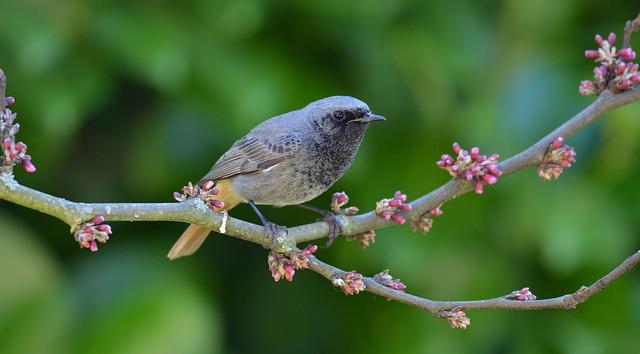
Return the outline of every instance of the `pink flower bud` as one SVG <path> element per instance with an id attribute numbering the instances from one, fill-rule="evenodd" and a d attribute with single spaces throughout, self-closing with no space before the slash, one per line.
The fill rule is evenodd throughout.
<path id="1" fill-rule="evenodd" d="M 438 208 L 431 209 L 428 213 L 433 216 L 439 216 L 443 215 L 443 211 L 439 208 L 441 207 L 436 207 Z"/>
<path id="2" fill-rule="evenodd" d="M 31 161 L 31 156 L 27 155 L 25 155 L 22 161 L 22 165 L 26 172 L 31 173 L 32 173 L 36 172 L 36 168 Z"/>
<path id="3" fill-rule="evenodd" d="M 622 48 L 618 53 L 618 54 L 623 61 L 627 61 L 628 62 L 634 60 L 636 57 L 636 53 L 630 48 Z"/>
<path id="4" fill-rule="evenodd" d="M 584 80 L 580 83 L 579 89 L 579 93 L 584 96 L 597 94 L 596 93 L 596 91 L 592 81 Z"/>
<path id="5" fill-rule="evenodd" d="M 598 33 L 595 37 L 595 41 L 598 45 L 602 45 L 603 43 L 603 39 Z"/>
<path id="6" fill-rule="evenodd" d="M 470 155 L 472 160 L 476 160 L 479 154 L 479 148 L 477 147 L 472 147 L 470 151 Z"/>
<path id="7" fill-rule="evenodd" d="M 337 192 L 332 195 L 333 203 L 337 205 L 337 207 L 340 207 L 348 203 L 349 198 L 345 192 Z"/>
<path id="8" fill-rule="evenodd" d="M 629 80 L 623 80 L 618 84 L 618 88 L 621 90 L 625 90 L 628 89 L 631 85 L 631 81 Z"/>
<path id="9" fill-rule="evenodd" d="M 411 204 L 402 204 L 398 206 L 398 210 L 399 209 L 403 211 L 410 211 L 412 207 Z"/>
<path id="10" fill-rule="evenodd" d="M 468 169 L 464 171 L 464 178 L 469 181 L 471 181 L 473 178 L 473 172 L 469 169 Z"/>
<path id="11" fill-rule="evenodd" d="M 522 301 L 529 301 L 536 300 L 537 296 L 532 293 L 528 287 L 526 287 L 519 290 L 512 291 L 511 293 L 503 297 L 509 300 Z"/>
<path id="12" fill-rule="evenodd" d="M 285 264 L 283 267 L 285 272 L 284 276 L 286 280 L 290 282 L 292 281 L 295 274 L 295 270 L 292 264 Z"/>
<path id="13" fill-rule="evenodd" d="M 357 214 L 359 212 L 359 208 L 355 207 L 349 207 L 347 208 L 342 210 L 342 213 L 345 215 L 349 215 L 349 216 Z"/>
<path id="14" fill-rule="evenodd" d="M 15 98 L 11 96 L 7 96 L 6 98 L 5 96 L 5 102 L 7 106 L 10 106 L 16 103 Z"/>
<path id="15" fill-rule="evenodd" d="M 594 74 L 597 80 L 604 80 L 604 78 L 608 70 L 608 66 L 604 65 L 597 66 L 599 67 L 594 68 Z"/>
<path id="16" fill-rule="evenodd" d="M 406 220 L 403 215 L 397 214 L 393 214 L 392 213 L 391 218 L 395 223 L 399 224 L 403 224 L 407 221 Z"/>
<path id="17" fill-rule="evenodd" d="M 561 160 L 557 162 L 562 168 L 568 168 L 572 166 L 572 162 L 571 162 L 567 160 Z"/>
<path id="18" fill-rule="evenodd" d="M 5 138 L 2 142 L 2 146 L 4 150 L 10 150 L 12 146 L 12 143 L 10 139 L 9 138 Z"/>
<path id="19" fill-rule="evenodd" d="M 181 202 L 184 201 L 184 197 L 181 193 L 177 192 L 174 192 L 173 194 L 173 198 L 177 201 Z"/>
<path id="20" fill-rule="evenodd" d="M 215 182 L 211 180 L 208 181 L 203 184 L 203 189 L 206 191 L 210 190 L 215 186 Z"/>
<path id="21" fill-rule="evenodd" d="M 220 200 L 214 199 L 210 201 L 210 203 L 214 208 L 219 209 L 223 209 L 224 207 L 224 202 Z"/>
<path id="22" fill-rule="evenodd" d="M 384 210 L 380 212 L 380 216 L 381 216 L 387 221 L 391 219 L 392 214 L 391 212 L 387 210 Z"/>
<path id="23" fill-rule="evenodd" d="M 595 50 L 586 50 L 585 53 L 585 57 L 589 59 L 595 59 L 599 57 L 599 52 Z"/>
<path id="24" fill-rule="evenodd" d="M 479 179 L 475 184 L 475 193 L 480 194 L 484 193 L 483 192 L 483 184 Z"/>
<path id="25" fill-rule="evenodd" d="M 552 144 L 551 147 L 553 150 L 560 148 L 563 144 L 563 138 L 561 137 L 559 137 L 555 139 Z"/>
<path id="26" fill-rule="evenodd" d="M 611 32 L 608 36 L 607 41 L 608 41 L 610 45 L 614 45 L 614 42 L 615 44 L 617 38 L 615 34 L 616 33 Z"/>
<path id="27" fill-rule="evenodd" d="M 405 202 L 407 198 L 407 196 L 406 194 L 402 194 L 400 191 L 396 191 L 394 195 L 394 199 L 400 200 L 401 202 Z"/>
<path id="28" fill-rule="evenodd" d="M 486 174 L 482 176 L 482 179 L 486 182 L 491 185 L 496 183 L 497 182 L 497 178 L 495 176 L 487 174 Z"/>
<path id="29" fill-rule="evenodd" d="M 485 167 L 489 172 L 495 176 L 499 176 L 501 175 L 501 171 L 496 165 L 492 164 L 489 164 L 485 165 Z"/>
<path id="30" fill-rule="evenodd" d="M 462 150 L 460 145 L 457 142 L 453 144 L 453 151 L 456 153 L 454 154 L 459 154 L 461 151 Z"/>
<path id="31" fill-rule="evenodd" d="M 106 224 L 103 224 L 98 226 L 98 230 L 107 234 L 111 234 L 112 232 L 111 226 Z"/>
<path id="32" fill-rule="evenodd" d="M 636 59 L 636 52 L 634 51 L 630 48 L 625 48 L 621 50 L 623 54 L 619 54 L 623 61 L 631 61 Z"/>
<path id="33" fill-rule="evenodd" d="M 400 200 L 396 199 L 393 199 L 388 202 L 388 204 L 389 206 L 394 207 L 396 208 L 400 206 L 402 202 Z"/>
<path id="34" fill-rule="evenodd" d="M 98 251 L 98 247 L 96 242 L 93 240 L 91 240 L 87 243 L 89 243 L 89 249 L 92 251 L 90 252 L 94 252 Z"/>

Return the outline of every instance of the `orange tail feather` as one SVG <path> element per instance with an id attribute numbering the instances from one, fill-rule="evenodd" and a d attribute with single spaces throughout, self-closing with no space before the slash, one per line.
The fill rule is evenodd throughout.
<path id="1" fill-rule="evenodd" d="M 183 233 L 168 253 L 167 257 L 172 260 L 185 256 L 191 255 L 197 251 L 211 231 L 211 230 L 195 225 L 190 225 Z"/>
<path id="2" fill-rule="evenodd" d="M 203 243 L 211 230 L 195 225 L 191 224 L 183 233 L 166 256 L 171 260 L 173 260 L 185 256 L 191 255 L 197 251 Z M 230 210 L 245 200 L 233 191 L 230 179 L 223 179 L 215 182 L 215 187 L 220 191 L 215 198 L 224 202 L 224 210 Z M 205 181 L 204 179 L 197 183 L 201 185 Z"/>

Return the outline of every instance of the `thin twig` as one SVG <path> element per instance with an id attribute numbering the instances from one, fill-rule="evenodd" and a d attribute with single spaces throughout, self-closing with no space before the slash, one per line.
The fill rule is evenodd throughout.
<path id="1" fill-rule="evenodd" d="M 634 20 L 630 20 L 626 22 L 624 29 L 623 46 L 623 48 L 627 48 L 630 47 L 631 38 L 632 34 L 640 29 L 640 13 Z"/>
<path id="2" fill-rule="evenodd" d="M 4 72 L 1 68 L 0 71 L 0 111 L 4 111 L 6 107 L 6 103 L 5 99 L 6 93 L 6 77 Z"/>
<path id="3" fill-rule="evenodd" d="M 436 314 L 443 311 L 449 311 L 454 309 L 471 310 L 496 310 L 500 309 L 513 310 L 570 309 L 574 308 L 579 304 L 585 302 L 592 296 L 600 292 L 613 281 L 635 266 L 640 262 L 640 252 L 636 252 L 610 272 L 587 287 L 583 286 L 573 293 L 553 298 L 525 301 L 509 300 L 503 296 L 484 300 L 452 301 L 438 301 L 420 297 L 382 285 L 369 277 L 365 277 L 366 291 L 396 301 L 423 309 Z M 336 275 L 344 274 L 345 271 L 323 262 L 313 257 L 309 264 L 309 268 L 330 280 Z"/>

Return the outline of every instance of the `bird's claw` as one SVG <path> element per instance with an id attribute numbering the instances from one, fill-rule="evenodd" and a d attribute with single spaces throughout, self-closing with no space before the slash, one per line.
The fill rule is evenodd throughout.
<path id="1" fill-rule="evenodd" d="M 327 212 L 322 220 L 328 223 L 330 229 L 330 233 L 324 246 L 326 248 L 330 247 L 334 241 L 338 236 L 342 234 L 342 229 L 336 213 L 332 212 Z"/>
<path id="2" fill-rule="evenodd" d="M 288 231 L 286 227 L 270 222 L 266 222 L 265 225 L 265 237 L 271 241 L 271 250 L 278 252 L 286 242 L 286 238 L 288 234 Z"/>

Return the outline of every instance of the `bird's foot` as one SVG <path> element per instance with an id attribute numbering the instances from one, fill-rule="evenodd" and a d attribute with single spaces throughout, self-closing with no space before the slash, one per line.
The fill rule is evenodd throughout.
<path id="1" fill-rule="evenodd" d="M 328 223 L 330 229 L 330 233 L 327 238 L 327 241 L 324 246 L 326 248 L 330 247 L 334 241 L 338 236 L 342 234 L 342 230 L 340 222 L 336 213 L 330 211 L 326 211 L 323 219 L 322 220 Z"/>
<path id="2" fill-rule="evenodd" d="M 276 252 L 286 252 L 288 231 L 286 227 L 270 222 L 266 222 L 264 226 L 265 228 L 265 237 L 271 241 L 271 249 Z"/>

